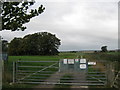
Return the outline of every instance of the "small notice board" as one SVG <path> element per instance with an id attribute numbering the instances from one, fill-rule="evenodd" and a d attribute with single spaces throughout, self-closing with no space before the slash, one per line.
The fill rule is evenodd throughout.
<path id="1" fill-rule="evenodd" d="M 67 59 L 63 59 L 63 63 L 66 64 L 67 64 Z"/>
<path id="2" fill-rule="evenodd" d="M 74 64 L 74 59 L 68 59 L 68 64 Z"/>
<path id="3" fill-rule="evenodd" d="M 80 64 L 80 69 L 86 69 L 87 68 L 86 64 Z"/>
<path id="4" fill-rule="evenodd" d="M 80 63 L 86 63 L 86 59 L 80 59 Z"/>
<path id="5" fill-rule="evenodd" d="M 88 65 L 96 65 L 96 62 L 88 62 Z"/>
<path id="6" fill-rule="evenodd" d="M 75 62 L 79 62 L 79 59 L 75 59 Z"/>

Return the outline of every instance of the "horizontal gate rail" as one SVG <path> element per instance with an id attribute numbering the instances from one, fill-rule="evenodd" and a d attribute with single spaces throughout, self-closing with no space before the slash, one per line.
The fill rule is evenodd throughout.
<path id="1" fill-rule="evenodd" d="M 36 79 L 43 79 L 48 77 L 33 77 L 35 76 L 31 77 L 31 78 Z M 72 79 L 77 80 L 80 78 L 63 78 L 61 79 L 65 79 L 74 80 Z M 99 78 L 88 78 L 86 79 L 90 79 L 95 80 Z M 100 78 L 98 79 L 105 80 L 106 80 L 106 78 Z M 53 78 L 56 79 L 60 79 L 58 78 Z M 23 79 L 19 79 L 17 80 L 21 80 Z"/>
<path id="2" fill-rule="evenodd" d="M 39 72 L 36 74 L 33 75 L 52 75 L 50 74 L 39 74 Z M 105 76 L 103 75 L 88 75 L 91 76 Z M 17 73 L 20 74 L 24 74 L 22 75 L 27 74 L 29 73 L 27 73 Z M 58 75 L 55 76 L 62 76 L 58 74 Z M 78 75 L 81 76 L 83 75 Z"/>
<path id="3" fill-rule="evenodd" d="M 36 75 L 48 75 L 48 76 L 52 74 L 33 74 Z M 22 75 L 27 74 L 29 73 L 27 73 L 17 73 L 20 74 L 24 74 Z M 61 75 L 57 75 L 55 76 L 59 76 Z"/>
<path id="4" fill-rule="evenodd" d="M 16 61 L 19 62 L 53 62 L 56 63 L 54 62 L 58 63 L 60 61 Z"/>
<path id="5" fill-rule="evenodd" d="M 93 77 L 95 78 L 86 78 L 89 79 L 97 79 L 106 80 L 106 78 L 97 78 Z"/>
<path id="6" fill-rule="evenodd" d="M 107 72 L 88 72 L 88 74 L 105 74 Z"/>
<path id="7" fill-rule="evenodd" d="M 88 74 L 88 76 L 107 76 L 104 74 L 98 74 L 100 75 L 92 74 Z M 21 72 L 17 74 L 30 74 L 25 71 L 23 73 L 22 72 Z M 53 68 L 57 68 L 59 67 L 55 67 Z M 41 74 L 37 74 L 35 75 L 39 75 Z M 33 72 L 32 71 L 29 71 L 29 72 Z M 37 71 L 33 71 L 34 72 L 35 72 Z M 44 70 L 43 72 L 45 72 Z M 50 75 L 49 73 L 48 75 Z M 26 72 L 26 73 L 24 73 L 25 72 Z"/>
<path id="8" fill-rule="evenodd" d="M 102 75 L 96 75 L 92 74 L 94 75 L 87 75 L 90 76 L 94 76 L 92 77 L 97 76 L 106 76 L 104 74 Z"/>
<path id="9" fill-rule="evenodd" d="M 57 64 L 59 62 L 55 63 L 51 65 L 40 70 L 34 73 L 30 74 L 29 75 L 22 78 L 22 80 L 29 77 L 38 73 L 44 70 L 53 66 Z"/>
<path id="10" fill-rule="evenodd" d="M 20 73 L 25 72 L 27 73 L 32 72 L 30 73 L 35 72 L 37 71 L 19 71 L 21 70 L 17 71 L 18 73 L 20 72 L 22 72 Z M 56 71 L 40 71 L 43 72 L 45 72 L 52 73 Z"/>
<path id="11" fill-rule="evenodd" d="M 61 85 L 73 85 L 86 86 L 103 86 L 106 85 L 102 83 L 96 84 L 98 83 L 59 83 L 47 82 L 20 82 L 18 83 L 31 84 L 48 84 Z"/>
<path id="12" fill-rule="evenodd" d="M 72 81 L 66 80 L 61 80 L 61 82 L 72 82 L 85 83 L 105 83 L 105 81 L 100 81 L 102 82 L 96 81 L 74 81 L 70 80 Z M 45 80 L 41 80 L 33 79 L 24 79 L 25 81 L 29 80 L 27 81 L 38 81 L 41 82 L 39 81 L 44 82 Z M 48 81 L 50 82 L 55 81 L 60 81 L 58 80 L 46 80 Z M 22 81 L 21 79 L 20 81 Z"/>
<path id="13" fill-rule="evenodd" d="M 87 75 L 91 77 L 98 76 L 102 76 L 100 77 L 105 76 L 103 77 L 107 76 L 103 74 L 104 75 Z M 52 75 L 50 74 L 39 74 L 39 72 L 36 74 L 34 75 Z M 26 73 L 22 72 L 24 73 L 20 72 L 16 74 L 28 74 L 30 73 Z M 60 75 L 55 75 L 58 76 Z M 81 75 L 80 74 L 80 76 L 81 76 Z"/>
<path id="14" fill-rule="evenodd" d="M 48 66 L 17 66 L 19 67 L 23 67 L 26 68 L 24 67 L 29 68 L 27 67 L 31 68 L 29 67 L 34 68 L 44 68 Z M 60 68 L 58 67 L 49 67 L 52 68 Z"/>
<path id="15" fill-rule="evenodd" d="M 99 78 L 96 79 L 97 80 L 100 82 L 103 81 Z M 95 78 L 96 77 L 91 76 L 91 77 L 95 79 Z"/>

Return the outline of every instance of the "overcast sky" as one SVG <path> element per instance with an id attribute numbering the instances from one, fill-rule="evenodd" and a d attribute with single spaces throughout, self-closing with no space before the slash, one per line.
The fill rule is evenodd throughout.
<path id="1" fill-rule="evenodd" d="M 100 49 L 102 45 L 107 45 L 108 47 L 108 49 L 117 49 L 118 47 L 118 1 L 120 0 L 36 0 L 36 2 L 32 8 L 36 8 L 40 5 L 42 4 L 46 8 L 45 11 L 45 12 L 38 16 L 33 18 L 29 23 L 25 24 L 26 27 L 27 25 L 27 29 L 24 31 L 17 31 L 13 32 L 9 31 L 0 31 L 0 33 L 4 39 L 8 40 L 9 41 L 13 39 L 15 37 L 24 37 L 25 35 L 33 33 L 46 31 L 55 34 L 60 40 L 61 38 L 61 45 L 59 49 L 60 50 L 93 50 Z"/>

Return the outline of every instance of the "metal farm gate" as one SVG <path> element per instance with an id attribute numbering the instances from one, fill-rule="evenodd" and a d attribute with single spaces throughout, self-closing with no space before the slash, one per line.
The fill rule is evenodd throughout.
<path id="1" fill-rule="evenodd" d="M 46 79 L 54 73 L 58 71 L 59 67 L 58 66 L 59 63 L 56 61 L 16 61 L 18 62 L 13 62 L 13 83 L 36 83 L 36 84 L 39 83 L 43 83 L 45 80 Z"/>
<path id="2" fill-rule="evenodd" d="M 62 60 L 58 61 L 21 61 L 13 62 L 13 83 L 17 83 L 32 84 L 46 85 L 70 85 L 74 87 L 75 86 L 102 86 L 102 87 L 106 86 L 108 81 L 107 80 L 107 74 L 106 67 L 107 65 L 102 66 L 104 67 L 99 67 L 100 62 L 99 64 L 98 61 L 96 65 L 89 65 L 87 66 L 87 70 L 85 69 L 76 69 L 77 65 L 76 67 L 77 64 L 71 62 L 71 64 L 67 63 L 65 67 L 67 68 L 65 72 L 65 70 L 63 70 L 64 66 L 64 61 Z M 79 65 L 78 65 L 79 66 L 78 68 L 82 67 Z M 77 60 L 80 61 L 80 59 Z M 75 63 L 75 58 L 74 61 Z M 71 60 L 66 60 L 69 61 Z M 88 63 L 87 61 L 86 63 Z M 98 63 L 98 67 L 97 65 Z"/>

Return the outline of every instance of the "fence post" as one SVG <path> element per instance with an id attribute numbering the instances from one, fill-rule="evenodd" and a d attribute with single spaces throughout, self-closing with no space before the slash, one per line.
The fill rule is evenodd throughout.
<path id="1" fill-rule="evenodd" d="M 114 68 L 114 63 L 113 62 L 109 62 L 107 65 L 107 77 L 108 81 L 107 79 L 107 85 L 110 86 L 111 86 L 114 80 L 115 75 Z"/>

